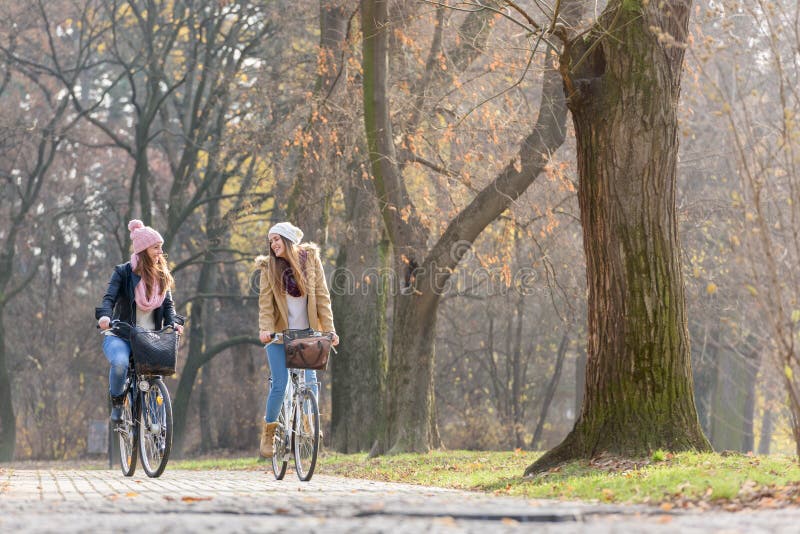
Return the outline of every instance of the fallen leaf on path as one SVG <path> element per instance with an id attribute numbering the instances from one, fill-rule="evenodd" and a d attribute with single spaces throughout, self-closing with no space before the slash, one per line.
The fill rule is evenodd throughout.
<path id="1" fill-rule="evenodd" d="M 183 502 L 190 503 L 201 501 L 208 501 L 213 499 L 213 497 L 201 497 L 183 496 L 181 499 Z"/>

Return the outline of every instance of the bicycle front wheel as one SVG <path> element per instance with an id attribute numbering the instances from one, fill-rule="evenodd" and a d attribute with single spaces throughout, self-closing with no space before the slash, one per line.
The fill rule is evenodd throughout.
<path id="1" fill-rule="evenodd" d="M 278 415 L 277 425 L 274 436 L 273 445 L 272 467 L 276 480 L 282 480 L 285 475 L 287 467 L 287 459 L 289 434 L 286 422 L 287 417 L 285 408 L 283 405 Z"/>
<path id="2" fill-rule="evenodd" d="M 118 435 L 121 469 L 123 474 L 127 477 L 132 476 L 135 472 L 139 447 L 137 432 L 138 427 L 134 417 L 134 404 L 135 396 L 134 391 L 128 390 L 126 392 L 122 409 L 122 421 L 113 429 Z"/>
<path id="3" fill-rule="evenodd" d="M 294 454 L 297 477 L 302 481 L 310 480 L 314 472 L 317 458 L 319 443 L 319 412 L 317 402 L 313 392 L 305 391 L 299 397 L 299 409 L 295 410 L 294 427 Z"/>
<path id="4" fill-rule="evenodd" d="M 166 467 L 170 454 L 172 442 L 173 424 L 171 400 L 166 386 L 160 378 L 151 379 L 149 389 L 141 393 L 139 436 L 140 453 L 143 467 L 147 475 L 152 478 L 160 476 Z"/>

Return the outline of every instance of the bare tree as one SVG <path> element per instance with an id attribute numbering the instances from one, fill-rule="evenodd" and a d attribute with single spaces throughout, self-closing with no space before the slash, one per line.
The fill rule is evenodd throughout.
<path id="1" fill-rule="evenodd" d="M 40 37 L 26 21 L 30 14 L 25 8 L 3 14 L 19 22 L 14 31 L 5 35 L 0 48 L 3 54 L 0 87 L 0 100 L 13 101 L 21 97 L 26 98 L 31 113 L 17 117 L 9 114 L 0 128 L 0 177 L 3 181 L 0 185 L 0 215 L 4 220 L 0 234 L 0 342 L 0 462 L 13 460 L 16 439 L 15 416 L 6 350 L 5 311 L 9 303 L 24 292 L 37 274 L 45 254 L 28 254 L 21 266 L 17 261 L 20 249 L 42 248 L 47 245 L 42 236 L 47 234 L 47 227 L 56 217 L 53 211 L 45 215 L 42 210 L 37 213 L 37 204 L 61 145 L 68 131 L 75 126 L 80 117 L 68 114 L 72 100 L 72 93 L 61 94 L 56 86 L 40 79 L 38 70 L 19 55 L 30 53 L 30 40 L 37 41 Z M 75 87 L 88 62 L 89 50 L 98 37 L 97 33 L 87 31 L 78 50 L 59 67 L 69 70 L 69 75 L 63 79 L 69 87 Z M 11 89 L 11 82 L 21 84 L 28 93 L 19 95 Z M 51 63 L 48 69 L 59 68 Z M 9 105 L 10 110 L 19 106 Z M 27 246 L 20 247 L 27 240 Z"/>
<path id="2" fill-rule="evenodd" d="M 764 343 L 772 373 L 782 378 L 787 395 L 796 452 L 800 457 L 800 358 L 796 344 L 797 326 L 800 322 L 797 263 L 800 258 L 800 208 L 797 201 L 797 193 L 800 187 L 800 155 L 797 148 L 800 101 L 799 76 L 796 57 L 798 44 L 797 22 L 800 10 L 796 2 L 766 2 L 759 0 L 751 3 L 725 2 L 719 8 L 740 14 L 732 26 L 736 31 L 730 33 L 730 51 L 724 51 L 729 63 L 702 58 L 700 65 L 715 105 L 727 124 L 735 158 L 730 160 L 731 174 L 738 176 L 738 187 L 733 191 L 734 207 L 739 210 L 741 225 L 736 239 L 745 254 L 750 294 L 772 334 Z M 744 64 L 758 74 L 745 78 L 738 75 L 736 66 Z M 704 42 L 703 55 L 722 46 L 713 38 Z"/>
<path id="3" fill-rule="evenodd" d="M 542 172 L 550 155 L 562 144 L 565 137 L 566 106 L 559 74 L 552 68 L 545 71 L 540 108 L 536 122 L 527 138 L 522 142 L 518 155 L 490 184 L 479 191 L 468 205 L 447 223 L 446 230 L 428 247 L 429 234 L 408 191 L 395 142 L 388 97 L 388 68 L 390 23 L 387 2 L 364 0 L 362 4 L 363 55 L 365 124 L 373 177 L 385 226 L 393 248 L 393 261 L 396 271 L 404 273 L 404 291 L 395 298 L 387 390 L 387 431 L 382 441 L 383 451 L 425 451 L 440 444 L 434 416 L 433 374 L 436 319 L 442 288 L 469 247 L 483 229 L 512 204 Z M 571 26 L 577 22 L 579 11 L 577 3 L 566 2 L 559 15 Z"/>

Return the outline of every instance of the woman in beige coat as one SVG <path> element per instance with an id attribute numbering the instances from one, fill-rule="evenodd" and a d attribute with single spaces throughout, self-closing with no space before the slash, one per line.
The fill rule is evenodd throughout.
<path id="1" fill-rule="evenodd" d="M 304 233 L 289 222 L 282 222 L 273 226 L 268 233 L 270 255 L 256 257 L 256 264 L 260 271 L 259 321 L 260 339 L 264 344 L 270 342 L 274 333 L 289 329 L 311 329 L 332 334 L 334 346 L 338 344 L 338 337 L 335 333 L 330 297 L 321 261 L 319 248 L 312 243 L 300 244 Z M 273 343 L 267 346 L 267 358 L 271 373 L 270 388 L 260 443 L 260 455 L 269 459 L 273 454 L 273 441 L 278 417 L 288 382 L 284 344 Z M 316 370 L 306 370 L 306 382 L 316 385 Z"/>

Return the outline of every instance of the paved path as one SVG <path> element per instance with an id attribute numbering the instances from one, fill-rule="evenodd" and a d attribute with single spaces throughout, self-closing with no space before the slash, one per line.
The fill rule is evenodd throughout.
<path id="1" fill-rule="evenodd" d="M 23 466 L 4 466 L 0 468 L 0 532 L 75 532 L 123 530 L 130 532 L 202 532 L 276 532 L 292 526 L 299 532 L 341 533 L 402 532 L 451 533 L 457 532 L 502 534 L 508 532 L 579 533 L 681 532 L 694 533 L 708 532 L 781 534 L 800 532 L 800 509 L 753 513 L 666 514 L 657 509 L 524 500 L 443 489 L 315 475 L 311 482 L 301 484 L 290 471 L 283 481 L 275 481 L 270 471 L 184 471 L 167 469 L 160 479 L 149 479 L 141 473 L 127 479 L 117 470 L 86 470 Z"/>

